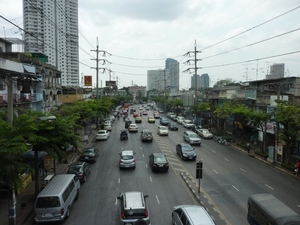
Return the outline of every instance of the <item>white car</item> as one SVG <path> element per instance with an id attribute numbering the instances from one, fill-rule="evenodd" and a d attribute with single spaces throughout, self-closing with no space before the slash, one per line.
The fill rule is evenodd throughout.
<path id="1" fill-rule="evenodd" d="M 107 140 L 110 136 L 110 132 L 107 130 L 99 130 L 96 136 L 96 140 Z"/>
<path id="2" fill-rule="evenodd" d="M 106 130 L 111 131 L 112 129 L 112 124 L 110 122 L 106 121 L 104 124 L 104 125 L 103 129 Z"/>
<path id="3" fill-rule="evenodd" d="M 130 124 L 128 128 L 129 132 L 138 132 L 138 126 L 135 124 Z"/>
<path id="4" fill-rule="evenodd" d="M 180 116 L 179 116 L 176 118 L 177 122 L 177 123 L 182 124 L 185 119 L 184 117 Z"/>
<path id="5" fill-rule="evenodd" d="M 198 132 L 199 136 L 200 136 L 206 139 L 213 138 L 213 134 L 207 129 L 199 129 Z"/>
<path id="6" fill-rule="evenodd" d="M 182 125 L 186 128 L 190 129 L 194 126 L 195 126 L 193 122 L 190 120 L 184 120 L 182 123 Z"/>
<path id="7" fill-rule="evenodd" d="M 164 126 L 158 126 L 157 133 L 159 135 L 163 135 L 168 136 L 168 128 Z"/>

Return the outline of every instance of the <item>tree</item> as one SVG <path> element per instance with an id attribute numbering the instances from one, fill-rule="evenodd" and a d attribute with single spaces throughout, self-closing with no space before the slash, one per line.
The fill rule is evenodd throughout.
<path id="1" fill-rule="evenodd" d="M 170 100 L 169 103 L 171 106 L 171 107 L 175 109 L 175 112 L 177 116 L 178 116 L 178 115 L 180 112 L 180 107 L 184 106 L 183 105 L 183 101 L 180 99 L 173 99 L 175 100 Z"/>
<path id="2" fill-rule="evenodd" d="M 300 106 L 291 104 L 286 101 L 279 101 L 281 100 L 275 102 L 277 102 L 277 107 L 275 111 L 274 112 L 274 119 L 278 124 L 279 122 L 279 127 L 276 127 L 276 129 L 279 129 L 279 133 L 278 142 L 281 142 L 285 144 L 284 152 L 283 161 L 287 165 L 291 154 L 292 149 L 296 146 L 295 145 L 296 141 L 299 134 L 300 125 L 300 121 L 299 117 L 300 113 Z"/>
<path id="3" fill-rule="evenodd" d="M 206 102 L 203 102 L 199 103 L 195 104 L 197 105 L 192 106 L 192 111 L 198 119 L 200 117 L 204 119 L 201 125 L 204 126 L 204 125 L 209 126 L 209 123 L 208 118 L 211 118 L 212 114 L 212 110 L 214 107 L 210 103 Z"/>
<path id="4" fill-rule="evenodd" d="M 225 78 L 227 79 L 220 80 L 216 82 L 213 86 L 214 87 L 222 87 L 235 82 L 232 78 Z"/>

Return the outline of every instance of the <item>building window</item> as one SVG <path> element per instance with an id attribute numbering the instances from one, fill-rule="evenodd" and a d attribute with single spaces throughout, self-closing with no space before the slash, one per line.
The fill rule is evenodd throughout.
<path id="1" fill-rule="evenodd" d="M 0 78 L 0 90 L 5 90 L 5 87 L 4 78 Z"/>

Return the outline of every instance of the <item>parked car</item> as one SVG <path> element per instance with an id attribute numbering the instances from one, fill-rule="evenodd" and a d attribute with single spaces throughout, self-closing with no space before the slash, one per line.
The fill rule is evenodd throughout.
<path id="1" fill-rule="evenodd" d="M 176 145 L 176 152 L 179 157 L 183 160 L 196 160 L 197 156 L 197 155 L 194 149 L 191 145 L 184 143 L 180 143 Z"/>
<path id="2" fill-rule="evenodd" d="M 124 224 L 132 225 L 134 224 L 139 225 L 137 224 L 146 225 L 150 225 L 150 220 L 147 202 L 146 203 L 146 199 L 149 195 L 145 195 L 141 192 L 134 191 L 130 192 L 125 192 L 116 198 L 121 201 L 120 202 L 120 208 L 119 212 L 120 218 L 120 224 Z"/>
<path id="3" fill-rule="evenodd" d="M 80 157 L 80 161 L 89 161 L 96 162 L 96 160 L 99 154 L 98 153 L 98 149 L 94 148 L 84 148 Z"/>
<path id="4" fill-rule="evenodd" d="M 128 131 L 131 132 L 138 132 L 138 126 L 135 124 L 130 124 L 128 128 Z"/>
<path id="5" fill-rule="evenodd" d="M 149 165 L 153 172 L 154 171 L 168 171 L 169 169 L 169 165 L 167 160 L 164 154 L 162 153 L 152 153 L 149 157 Z"/>
<path id="6" fill-rule="evenodd" d="M 193 225 L 215 225 L 214 221 L 203 206 L 193 205 L 181 205 L 179 206 L 175 206 L 173 211 L 172 214 L 172 224 L 175 225 L 182 225 L 186 224 Z"/>
<path id="7" fill-rule="evenodd" d="M 112 130 L 112 126 L 111 122 L 107 121 L 103 123 L 105 124 L 104 125 L 103 129 L 106 130 L 111 131 Z"/>
<path id="8" fill-rule="evenodd" d="M 125 168 L 131 168 L 135 169 L 136 165 L 136 161 L 134 157 L 134 153 L 135 154 L 132 150 L 123 150 L 120 154 L 119 152 L 120 158 L 119 163 L 119 167 L 120 169 Z"/>
<path id="9" fill-rule="evenodd" d="M 147 129 L 143 129 L 145 130 L 141 131 L 141 138 L 142 142 L 147 141 L 148 141 L 152 142 L 153 140 L 153 136 L 151 131 Z"/>
<path id="10" fill-rule="evenodd" d="M 142 118 L 138 116 L 139 117 L 135 117 L 135 123 L 142 123 Z"/>
<path id="11" fill-rule="evenodd" d="M 155 118 L 151 116 L 148 116 L 148 123 L 155 123 Z"/>
<path id="12" fill-rule="evenodd" d="M 107 130 L 99 130 L 96 136 L 96 140 L 98 141 L 99 140 L 107 140 L 110 136 L 110 132 Z"/>
<path id="13" fill-rule="evenodd" d="M 163 135 L 168 136 L 168 131 L 167 127 L 163 126 L 158 126 L 157 133 L 157 134 L 162 136 Z"/>
<path id="14" fill-rule="evenodd" d="M 78 162 L 71 163 L 68 168 L 67 173 L 68 174 L 74 174 L 79 178 L 80 182 L 86 182 L 87 178 L 90 173 L 90 165 L 88 163 L 84 162 L 82 162 L 78 161 Z"/>
<path id="15" fill-rule="evenodd" d="M 173 130 L 178 131 L 178 127 L 177 123 L 173 122 L 170 122 L 168 125 L 169 130 Z"/>
<path id="16" fill-rule="evenodd" d="M 177 119 L 177 123 L 182 124 L 185 118 L 181 116 L 177 116 L 176 121 Z"/>
<path id="17" fill-rule="evenodd" d="M 184 120 L 183 123 L 182 123 L 185 128 L 190 129 L 195 126 L 193 122 L 190 120 Z"/>
<path id="18" fill-rule="evenodd" d="M 183 136 L 183 140 L 187 141 L 189 144 L 193 145 L 197 145 L 201 146 L 201 140 L 198 135 L 199 134 L 194 133 L 196 132 L 190 131 L 184 131 Z"/>
<path id="19" fill-rule="evenodd" d="M 213 134 L 207 129 L 199 129 L 198 132 L 199 136 L 203 138 L 208 139 L 213 138 Z"/>

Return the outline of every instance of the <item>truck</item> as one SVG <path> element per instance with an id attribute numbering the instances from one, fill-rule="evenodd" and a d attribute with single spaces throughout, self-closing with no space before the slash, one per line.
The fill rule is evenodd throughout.
<path id="1" fill-rule="evenodd" d="M 130 104 L 131 103 L 124 103 L 123 106 L 124 110 L 128 110 L 126 111 L 128 112 Z"/>

